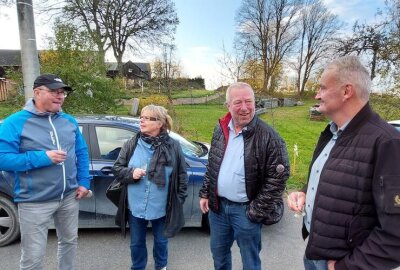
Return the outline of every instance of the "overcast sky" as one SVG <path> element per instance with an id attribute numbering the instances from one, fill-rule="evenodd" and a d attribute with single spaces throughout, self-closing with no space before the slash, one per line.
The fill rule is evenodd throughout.
<path id="1" fill-rule="evenodd" d="M 177 57 L 182 65 L 184 74 L 191 77 L 202 76 L 206 81 L 206 87 L 209 89 L 214 89 L 224 83 L 223 79 L 219 75 L 220 68 L 217 62 L 218 57 L 222 56 L 222 47 L 224 43 L 226 48 L 230 49 L 235 33 L 235 16 L 242 1 L 236 0 L 175 0 L 175 4 L 180 22 L 178 26 L 176 35 Z M 384 0 L 323 0 L 331 12 L 338 15 L 340 19 L 347 24 L 347 29 L 351 29 L 351 27 L 356 20 L 363 22 L 373 21 L 377 8 L 383 8 Z M 0 24 L 2 31 L 2 37 L 0 40 L 0 49 L 20 49 L 17 18 L 15 6 L 10 8 L 1 8 L 0 20 Z M 45 37 L 52 33 L 51 29 L 42 22 L 42 17 L 35 18 L 37 45 L 38 49 L 46 49 L 47 42 Z M 125 60 L 131 60 L 139 62 L 151 61 L 156 55 L 149 51 L 145 55 L 137 56 L 127 54 Z M 114 61 L 110 55 L 108 60 Z"/>

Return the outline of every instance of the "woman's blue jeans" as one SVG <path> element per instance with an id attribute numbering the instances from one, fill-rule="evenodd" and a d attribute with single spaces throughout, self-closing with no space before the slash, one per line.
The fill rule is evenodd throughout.
<path id="1" fill-rule="evenodd" d="M 129 221 L 131 241 L 130 247 L 131 251 L 132 266 L 131 269 L 134 270 L 145 270 L 147 262 L 147 255 L 146 238 L 147 226 L 149 221 L 144 219 L 135 217 L 130 213 L 129 216 Z M 153 256 L 155 263 L 155 270 L 161 269 L 167 265 L 168 255 L 168 239 L 164 237 L 163 232 L 165 221 L 165 217 L 153 220 L 150 220 L 152 226 L 152 230 L 154 238 L 153 251 Z"/>
<path id="2" fill-rule="evenodd" d="M 221 199 L 220 207 L 220 211 L 218 214 L 211 211 L 209 212 L 210 234 L 210 245 L 214 263 L 214 268 L 217 270 L 228 270 L 232 269 L 232 265 L 231 248 L 235 239 L 239 246 L 244 270 L 261 270 L 261 261 L 259 255 L 261 248 L 261 224 L 251 222 L 246 215 L 246 210 L 249 204 L 238 203 L 232 202 L 225 199 Z"/>

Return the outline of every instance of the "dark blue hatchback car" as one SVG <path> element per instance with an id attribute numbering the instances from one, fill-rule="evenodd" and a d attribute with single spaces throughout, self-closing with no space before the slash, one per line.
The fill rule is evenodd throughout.
<path id="1" fill-rule="evenodd" d="M 106 197 L 105 193 L 106 189 L 113 180 L 112 166 L 124 142 L 130 138 L 139 131 L 139 119 L 131 117 L 111 116 L 77 116 L 76 119 L 80 125 L 81 131 L 87 143 L 90 157 L 90 172 L 93 177 L 91 188 L 94 195 L 90 198 L 80 200 L 79 228 L 94 228 L 115 227 L 114 218 L 117 209 Z M 186 222 L 185 226 L 206 226 L 208 223 L 205 216 L 203 216 L 199 208 L 199 202 L 198 193 L 202 184 L 208 157 L 208 145 L 202 143 L 190 141 L 171 131 L 170 136 L 180 142 L 182 148 L 185 156 L 188 172 L 188 196 L 184 205 L 184 213 Z M 0 246 L 7 245 L 19 237 L 19 228 L 17 208 L 12 199 L 13 189 L 13 178 L 8 172 L 0 171 Z"/>

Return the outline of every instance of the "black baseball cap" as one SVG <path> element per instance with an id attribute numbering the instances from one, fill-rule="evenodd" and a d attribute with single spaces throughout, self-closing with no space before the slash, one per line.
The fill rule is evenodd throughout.
<path id="1" fill-rule="evenodd" d="M 45 86 L 51 90 L 54 90 L 62 88 L 66 91 L 71 92 L 72 90 L 73 89 L 69 86 L 63 83 L 62 79 L 57 76 L 58 75 L 50 74 L 42 74 L 35 79 L 33 87 L 34 89 L 41 86 Z"/>

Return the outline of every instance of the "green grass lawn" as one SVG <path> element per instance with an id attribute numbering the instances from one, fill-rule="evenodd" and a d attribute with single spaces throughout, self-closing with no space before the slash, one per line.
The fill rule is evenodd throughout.
<path id="1" fill-rule="evenodd" d="M 11 114 L 20 110 L 23 108 L 23 105 L 19 105 L 14 102 L 8 101 L 3 101 L 1 102 L 0 103 L 0 119 L 3 119 Z"/>
<path id="2" fill-rule="evenodd" d="M 309 118 L 309 107 L 316 102 L 312 101 L 307 101 L 304 106 L 286 107 L 276 108 L 273 113 L 265 113 L 260 117 L 275 128 L 285 140 L 290 160 L 292 172 L 288 184 L 289 189 L 301 187 L 306 182 L 308 173 L 308 167 L 311 161 L 312 154 L 314 150 L 318 138 L 321 132 L 325 127 L 328 121 L 311 121 Z M 294 145 L 296 144 L 298 148 L 298 157 L 295 157 L 294 152 Z"/>
<path id="3" fill-rule="evenodd" d="M 225 106 L 221 105 L 182 105 L 176 106 L 174 108 L 176 115 L 174 122 L 175 129 L 180 133 L 184 135 L 193 140 L 206 142 L 210 143 L 212 135 L 213 130 L 219 118 L 225 114 L 227 110 Z"/>

